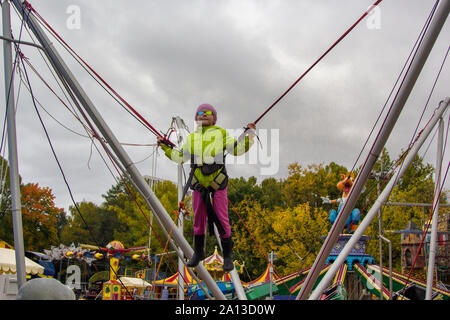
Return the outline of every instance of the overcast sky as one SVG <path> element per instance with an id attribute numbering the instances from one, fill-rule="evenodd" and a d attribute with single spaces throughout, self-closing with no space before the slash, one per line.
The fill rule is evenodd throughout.
<path id="1" fill-rule="evenodd" d="M 30 3 L 71 47 L 154 127 L 166 132 L 175 116 L 183 118 L 191 131 L 194 127 L 194 111 L 201 103 L 211 103 L 218 111 L 218 125 L 238 136 L 240 128 L 255 120 L 333 43 L 351 26 L 374 1 L 370 0 L 244 0 L 185 1 L 177 0 L 94 1 L 80 0 L 35 0 Z M 336 162 L 351 170 L 434 4 L 435 0 L 384 0 L 377 11 L 363 21 L 272 110 L 258 123 L 263 147 L 254 146 L 245 163 L 228 165 L 231 177 L 286 178 L 288 165 L 297 161 L 302 165 Z M 17 131 L 20 174 L 24 182 L 36 182 L 53 190 L 57 206 L 67 209 L 72 202 L 26 89 L 17 78 L 15 82 L 17 104 Z M 102 202 L 102 195 L 116 182 L 88 138 L 76 134 L 61 126 L 40 108 L 41 114 L 76 201 Z M 392 159 L 408 146 L 417 124 L 421 130 L 440 101 L 449 95 L 449 62 L 445 65 L 421 123 L 420 117 L 449 44 L 450 29 L 447 21 L 386 145 Z M 127 113 L 52 38 L 53 42 L 120 142 L 139 144 L 153 144 L 156 137 Z M 35 96 L 54 118 L 77 133 L 86 134 L 80 124 L 28 68 Z M 152 174 L 152 146 L 123 146 L 144 176 Z M 61 92 L 35 48 L 21 46 L 24 54 L 61 96 Z M 176 182 L 177 166 L 160 153 L 157 159 L 156 176 Z M 427 141 L 420 153 L 427 163 L 435 164 L 436 144 L 435 138 L 426 154 Z M 20 31 L 20 20 L 12 9 L 13 35 L 18 38 Z M 367 147 L 356 165 L 361 165 L 367 155 Z M 449 160 L 448 151 L 444 160 L 444 172 Z M 24 29 L 22 39 L 31 41 Z"/>

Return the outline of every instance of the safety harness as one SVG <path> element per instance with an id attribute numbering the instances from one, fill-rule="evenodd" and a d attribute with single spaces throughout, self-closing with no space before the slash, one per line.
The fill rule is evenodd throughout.
<path id="1" fill-rule="evenodd" d="M 189 188 L 198 191 L 206 207 L 207 211 L 208 228 L 210 235 L 214 235 L 214 223 L 221 235 L 225 234 L 225 230 L 219 220 L 212 204 L 212 200 L 216 190 L 221 190 L 225 189 L 228 183 L 228 177 L 225 166 L 225 154 L 223 157 L 223 163 L 219 164 L 218 163 L 197 165 L 195 161 L 194 155 L 191 155 L 191 163 L 190 168 L 191 170 L 187 181 L 184 187 L 180 204 L 184 201 L 186 195 Z M 202 185 L 195 176 L 195 171 L 198 167 L 204 175 L 209 175 L 214 173 L 220 171 L 208 187 Z M 180 205 L 179 208 L 180 211 L 182 209 Z"/>
<path id="2" fill-rule="evenodd" d="M 179 206 L 179 211 L 188 211 L 183 210 L 184 202 L 183 202 L 189 188 L 196 190 L 200 193 L 201 197 L 204 202 L 207 209 L 207 218 L 210 235 L 214 235 L 214 223 L 221 235 L 225 233 L 225 229 L 221 224 L 214 209 L 211 201 L 214 197 L 215 191 L 225 189 L 228 183 L 228 176 L 225 165 L 225 160 L 226 154 L 224 151 L 221 163 L 204 164 L 198 165 L 193 154 L 191 154 L 191 170 L 188 178 L 183 190 L 183 194 Z M 204 187 L 195 176 L 195 170 L 200 167 L 202 174 L 207 176 L 216 172 L 220 171 L 218 175 L 210 183 L 208 187 Z M 239 141 L 243 140 L 250 129 L 247 126 L 244 131 L 238 139 L 233 143 L 233 148 L 237 147 Z M 253 130 L 250 131 L 254 134 Z M 257 136 L 259 142 L 259 137 Z"/>

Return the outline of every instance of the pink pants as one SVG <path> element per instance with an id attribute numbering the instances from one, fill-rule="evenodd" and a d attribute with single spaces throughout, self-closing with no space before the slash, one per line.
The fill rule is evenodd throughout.
<path id="1" fill-rule="evenodd" d="M 221 235 L 221 238 L 229 238 L 231 235 L 231 230 L 229 222 L 228 211 L 228 205 L 227 188 L 221 190 L 216 190 L 213 197 L 212 204 L 218 218 L 225 231 L 225 235 Z M 194 235 L 206 235 L 207 217 L 207 210 L 199 191 L 194 190 L 193 193 L 194 226 Z"/>

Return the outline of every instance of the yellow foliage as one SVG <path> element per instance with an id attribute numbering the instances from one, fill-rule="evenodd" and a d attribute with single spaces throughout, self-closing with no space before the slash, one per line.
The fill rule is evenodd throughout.
<path id="1" fill-rule="evenodd" d="M 236 249 L 245 260 L 245 264 L 250 273 L 256 278 L 267 266 L 266 258 L 271 251 L 277 254 L 278 259 L 275 265 L 276 270 L 280 276 L 297 271 L 311 264 L 323 241 L 320 237 L 326 235 L 329 226 L 327 213 L 319 208 L 313 208 L 306 204 L 301 204 L 291 208 L 276 208 L 271 211 L 261 208 L 257 202 L 250 200 L 244 200 L 237 209 L 248 230 L 239 223 L 233 225 L 233 230 Z"/>

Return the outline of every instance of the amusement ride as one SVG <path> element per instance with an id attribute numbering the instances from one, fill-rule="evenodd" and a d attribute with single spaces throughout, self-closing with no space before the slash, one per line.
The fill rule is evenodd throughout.
<path id="1" fill-rule="evenodd" d="M 224 259 L 218 252 L 224 252 L 219 241 L 212 254 L 196 266 L 188 269 L 185 264 L 194 255 L 194 250 L 170 216 L 97 109 L 95 105 L 53 45 L 48 35 L 57 40 L 133 117 L 166 145 L 175 148 L 180 148 L 183 138 L 179 132 L 183 129 L 181 118 L 174 118 L 175 125 L 172 131 L 177 133 L 177 142 L 172 142 L 169 135 L 155 128 L 82 58 L 68 44 L 36 10 L 29 1 L 11 0 L 2 3 L 4 30 L 2 39 L 5 47 L 5 80 L 12 77 L 12 49 L 17 53 L 14 66 L 23 70 L 30 88 L 27 70 L 37 73 L 31 62 L 22 52 L 22 48 L 29 45 L 43 53 L 83 118 L 90 133 L 101 145 L 129 190 L 128 180 L 141 195 L 167 240 L 163 248 L 171 248 L 178 259 L 178 265 L 166 251 L 168 258 L 177 268 L 177 272 L 165 278 L 156 279 L 155 273 L 149 273 L 150 268 L 140 270 L 133 276 L 141 281 L 137 282 L 119 276 L 119 265 L 125 256 L 138 260 L 156 263 L 148 254 L 149 246 L 127 248 L 117 239 L 108 243 L 105 247 L 98 245 L 80 244 L 78 252 L 68 250 L 64 257 L 74 259 L 104 259 L 109 267 L 109 277 L 103 284 L 100 297 L 105 300 L 144 299 L 166 299 L 170 296 L 180 299 L 252 300 L 271 299 L 304 300 L 341 300 L 368 297 L 387 300 L 448 300 L 450 296 L 448 287 L 438 286 L 433 280 L 436 247 L 440 186 L 445 177 L 436 181 L 436 193 L 429 222 L 423 231 L 410 227 L 400 232 L 404 243 L 405 261 L 410 267 L 420 254 L 425 236 L 430 236 L 428 275 L 425 280 L 414 278 L 411 273 L 405 275 L 375 263 L 375 258 L 367 253 L 367 242 L 369 238 L 364 233 L 388 198 L 393 188 L 402 176 L 433 129 L 437 127 L 443 128 L 443 116 L 448 108 L 450 97 L 442 99 L 428 123 L 416 137 L 399 163 L 390 173 L 383 190 L 371 208 L 361 217 L 362 208 L 355 208 L 356 203 L 406 102 L 449 13 L 450 0 L 437 1 L 419 37 L 419 41 L 388 113 L 365 161 L 355 178 L 354 168 L 342 175 L 336 186 L 343 195 L 338 199 L 329 199 L 329 195 L 322 195 L 323 204 L 330 205 L 329 220 L 331 227 L 313 264 L 294 273 L 281 276 L 275 269 L 275 254 L 262 253 L 267 259 L 267 268 L 258 278 L 247 283 L 239 280 L 246 267 L 244 261 L 233 260 L 234 270 L 223 272 Z M 22 235 L 20 228 L 20 195 L 17 203 L 17 193 L 12 192 L 12 207 L 15 236 L 14 243 L 18 289 L 25 284 L 25 265 Z M 353 24 L 280 96 L 255 120 L 255 125 L 264 117 L 324 58 L 362 21 L 383 1 L 378 0 Z M 14 7 L 23 22 L 22 26 L 31 32 L 36 42 L 32 43 L 13 38 L 9 25 L 10 5 Z M 179 201 L 178 220 L 190 217 L 183 201 L 182 165 L 179 169 Z M 12 82 L 6 80 L 7 110 L 14 110 L 14 103 Z M 18 171 L 13 154 L 10 158 L 12 186 L 18 187 Z M 14 113 L 8 112 L 8 134 L 14 137 Z M 137 202 L 139 209 L 151 227 L 152 225 Z M 443 163 L 437 163 L 436 168 L 441 168 Z M 380 241 L 390 241 L 380 236 Z M 243 137 L 249 128 L 244 128 Z M 220 240 L 216 229 L 215 236 Z"/>

